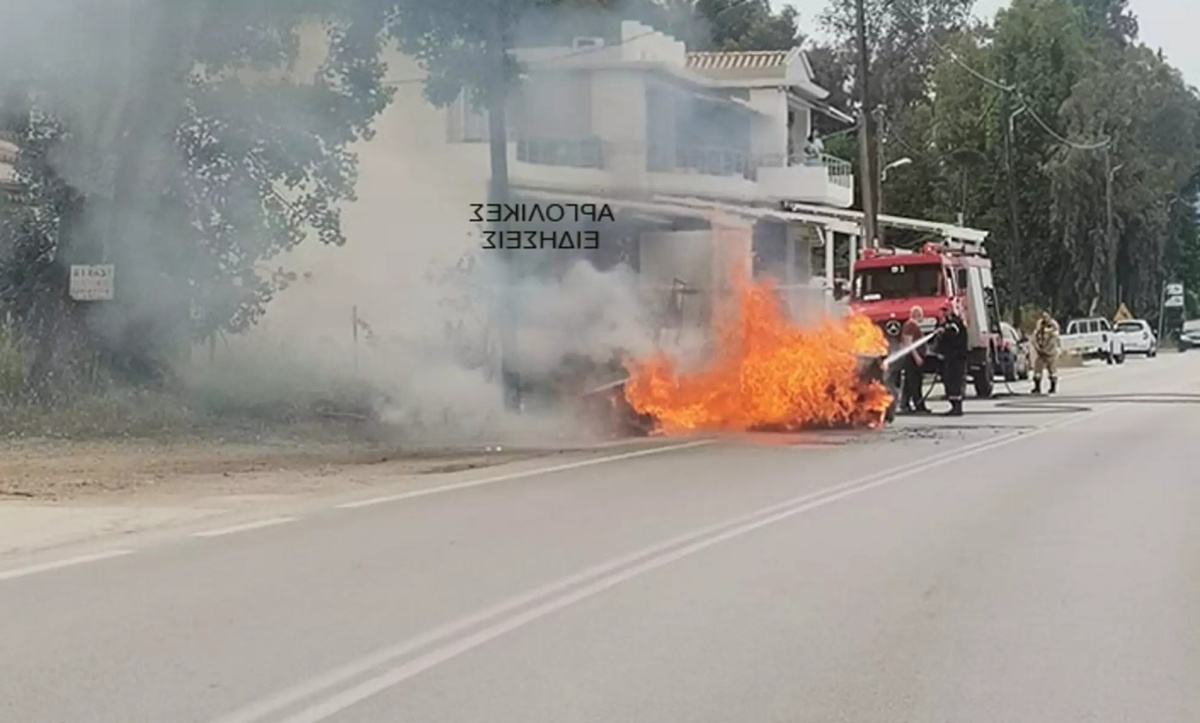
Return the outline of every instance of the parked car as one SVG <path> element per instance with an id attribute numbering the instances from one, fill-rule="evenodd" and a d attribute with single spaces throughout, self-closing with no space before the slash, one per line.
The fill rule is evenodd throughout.
<path id="1" fill-rule="evenodd" d="M 1072 320 L 1067 324 L 1066 332 L 1061 338 L 1061 347 L 1064 352 L 1077 354 L 1086 360 L 1095 359 L 1102 359 L 1109 364 L 1122 364 L 1125 360 L 1125 351 L 1122 341 L 1114 332 L 1112 326 L 1107 318 L 1096 317 Z"/>
<path id="2" fill-rule="evenodd" d="M 1030 376 L 1032 364 L 1032 351 L 1030 342 L 1024 335 L 1008 323 L 1001 322 L 1001 341 L 998 357 L 998 371 L 1005 381 L 1027 380 Z"/>
<path id="3" fill-rule="evenodd" d="M 1150 358 L 1156 357 L 1158 349 L 1158 340 L 1153 330 L 1147 321 L 1140 319 L 1118 321 L 1114 327 L 1114 332 L 1122 343 L 1127 354 L 1142 354 Z"/>
<path id="4" fill-rule="evenodd" d="M 1200 320 L 1193 320 L 1184 322 L 1177 341 L 1178 351 L 1183 352 L 1193 348 L 1200 348 Z"/>

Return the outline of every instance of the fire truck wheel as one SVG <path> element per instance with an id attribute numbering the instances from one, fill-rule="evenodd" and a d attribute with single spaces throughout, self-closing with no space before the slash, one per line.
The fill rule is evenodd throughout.
<path id="1" fill-rule="evenodd" d="M 992 397 L 994 393 L 994 387 L 995 367 L 994 356 L 989 348 L 983 365 L 979 370 L 974 377 L 974 386 L 977 398 L 988 399 Z"/>

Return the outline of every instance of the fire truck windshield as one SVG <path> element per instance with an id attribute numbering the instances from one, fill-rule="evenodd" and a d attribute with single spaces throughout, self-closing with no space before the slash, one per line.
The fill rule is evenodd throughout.
<path id="1" fill-rule="evenodd" d="M 931 297 L 940 295 L 941 266 L 933 264 L 897 264 L 892 266 L 863 269 L 856 271 L 854 282 L 854 298 L 863 301 L 917 297 Z"/>

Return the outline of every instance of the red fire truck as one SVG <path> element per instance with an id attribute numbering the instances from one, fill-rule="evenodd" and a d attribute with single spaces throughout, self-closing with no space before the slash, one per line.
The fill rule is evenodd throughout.
<path id="1" fill-rule="evenodd" d="M 915 305 L 924 312 L 923 331 L 930 332 L 951 308 L 955 308 L 966 323 L 970 347 L 968 371 L 977 396 L 987 398 L 993 395 L 994 381 L 1002 339 L 998 302 L 993 283 L 991 265 L 982 244 L 948 241 L 940 243 L 925 243 L 916 251 L 891 248 L 866 248 L 854 264 L 850 306 L 852 310 L 866 316 L 879 325 L 892 348 L 898 348 L 902 326 Z M 937 359 L 927 357 L 923 371 L 927 374 L 937 372 Z"/>

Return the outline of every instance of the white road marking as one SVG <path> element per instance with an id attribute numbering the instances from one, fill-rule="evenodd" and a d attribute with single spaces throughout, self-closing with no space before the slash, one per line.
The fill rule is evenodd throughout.
<path id="1" fill-rule="evenodd" d="M 1027 438 L 1098 416 L 1113 409 L 1109 407 L 1082 416 L 1047 425 L 1029 432 L 1011 434 L 960 450 L 936 460 L 918 464 L 905 471 L 825 495 L 766 518 L 742 525 L 675 550 L 651 558 L 631 567 L 600 579 L 578 590 L 550 600 L 522 613 L 500 621 L 471 635 L 429 652 L 399 667 L 368 680 L 284 720 L 283 723 L 319 723 L 354 705 L 436 666 L 528 624 L 576 603 L 595 596 L 621 583 L 635 578 L 713 546 L 855 495 L 905 479 L 917 473 L 1009 444 L 1021 438 Z"/>
<path id="2" fill-rule="evenodd" d="M 30 575 L 103 560 L 132 554 L 134 550 L 116 550 L 79 556 L 36 565 L 0 571 L 0 581 L 10 580 Z"/>
<path id="3" fill-rule="evenodd" d="M 417 490 L 356 501 L 336 505 L 336 509 L 354 509 L 477 487 L 518 479 L 583 468 L 591 466 L 710 444 L 716 440 L 706 439 L 662 447 L 658 447 L 535 469 L 516 472 L 453 484 Z"/>
<path id="4" fill-rule="evenodd" d="M 267 716 L 472 628 L 546 598 L 552 599 L 523 613 L 503 619 L 474 634 L 434 650 L 398 668 L 378 676 L 287 719 L 285 723 L 316 723 L 438 664 L 569 605 L 595 595 L 615 585 L 719 543 L 859 493 L 904 479 L 938 466 L 1089 419 L 1116 409 L 1115 405 L 1061 420 L 1030 430 L 1021 430 L 944 452 L 772 505 L 609 561 L 572 576 L 551 583 L 352 662 L 217 719 L 211 723 L 256 723 Z M 573 593 L 566 591 L 591 582 Z"/>
<path id="5" fill-rule="evenodd" d="M 210 538 L 224 536 L 278 525 L 296 521 L 298 517 L 276 517 L 237 525 L 194 533 L 190 536 L 201 538 Z"/>

